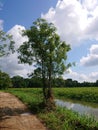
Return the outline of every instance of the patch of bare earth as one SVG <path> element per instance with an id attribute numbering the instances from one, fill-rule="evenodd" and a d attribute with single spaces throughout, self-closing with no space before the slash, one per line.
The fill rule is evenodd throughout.
<path id="1" fill-rule="evenodd" d="M 36 116 L 30 113 L 30 112 L 24 104 L 17 98 L 13 95 L 8 93 L 0 92 L 0 130 L 46 130 L 45 126 L 38 120 Z"/>

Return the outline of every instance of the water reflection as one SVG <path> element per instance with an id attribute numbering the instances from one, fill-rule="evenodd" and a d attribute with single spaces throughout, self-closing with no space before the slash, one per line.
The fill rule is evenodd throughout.
<path id="1" fill-rule="evenodd" d="M 70 101 L 64 101 L 57 99 L 55 101 L 57 105 L 68 108 L 69 109 L 73 109 L 71 110 L 81 113 L 79 114 L 84 114 L 89 115 L 94 117 L 96 117 L 94 118 L 98 120 L 98 108 L 94 108 L 90 106 L 83 105 L 78 103 L 68 102 Z"/>

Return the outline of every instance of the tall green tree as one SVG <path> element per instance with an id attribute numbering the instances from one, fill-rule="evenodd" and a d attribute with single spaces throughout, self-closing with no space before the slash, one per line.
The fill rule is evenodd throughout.
<path id="1" fill-rule="evenodd" d="M 29 63 L 31 66 L 34 62 L 36 65 L 36 67 L 38 71 L 41 75 L 43 83 L 43 90 L 44 100 L 47 107 L 51 109 L 53 107 L 54 103 L 53 99 L 52 86 L 52 82 L 53 78 L 63 74 L 64 72 L 71 64 L 66 64 L 67 57 L 67 53 L 70 49 L 70 46 L 68 45 L 63 41 L 61 41 L 60 37 L 56 32 L 56 28 L 52 23 L 48 23 L 45 19 L 40 19 L 39 17 L 33 24 L 30 29 L 26 30 L 23 35 L 28 37 L 28 42 L 24 42 L 23 45 L 20 46 L 19 50 L 18 50 L 20 54 L 18 58 L 19 58 L 22 63 Z"/>

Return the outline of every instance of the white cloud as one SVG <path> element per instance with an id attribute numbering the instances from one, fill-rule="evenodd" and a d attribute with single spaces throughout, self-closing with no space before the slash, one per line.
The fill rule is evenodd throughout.
<path id="1" fill-rule="evenodd" d="M 92 21 L 87 28 L 86 27 L 85 32 L 86 36 L 85 37 L 89 39 L 93 39 L 98 40 L 98 25 L 97 27 L 98 21 L 98 16 L 95 17 L 95 19 L 94 17 Z M 97 11 L 98 13 L 98 9 L 97 7 Z"/>
<path id="2" fill-rule="evenodd" d="M 46 19 L 50 22 L 53 22 L 56 27 L 57 27 L 59 35 L 61 36 L 62 40 L 64 40 L 68 43 L 72 45 L 80 44 L 79 43 L 80 41 L 86 39 L 94 39 L 98 40 L 98 30 L 97 26 L 98 20 L 98 0 L 65 0 L 58 0 L 58 1 L 55 8 L 50 8 L 48 12 L 46 14 L 42 14 L 42 17 Z"/>
<path id="3" fill-rule="evenodd" d="M 1 68 L 0 69 L 5 72 L 6 72 L 12 76 L 17 75 L 23 76 L 26 77 L 28 72 L 29 74 L 33 68 L 26 64 L 25 65 L 23 64 L 18 64 L 18 58 L 17 60 L 18 53 L 16 52 L 13 54 L 8 55 L 10 56 L 1 57 L 0 60 L 0 64 Z M 28 40 L 28 38 L 26 37 L 21 36 L 22 32 L 22 30 L 26 30 L 24 29 L 26 28 L 20 25 L 15 25 L 15 26 L 7 32 L 12 35 L 13 35 L 13 38 L 15 42 L 15 48 L 17 49 L 23 42 Z"/>
<path id="4" fill-rule="evenodd" d="M 84 8 L 87 8 L 87 10 L 91 11 L 95 9 L 98 4 L 98 0 L 82 0 L 82 5 L 83 3 Z"/>
<path id="5" fill-rule="evenodd" d="M 84 66 L 88 66 L 86 67 L 90 66 L 94 66 L 98 65 L 98 45 L 97 44 L 93 44 L 89 50 L 90 50 L 90 53 L 86 56 L 81 58 L 80 60 L 80 64 Z"/>
<path id="6" fill-rule="evenodd" d="M 19 48 L 20 45 L 23 45 L 21 44 L 29 39 L 25 36 L 26 37 L 22 36 L 22 34 L 25 29 L 25 27 L 20 25 L 15 25 L 14 27 L 10 29 L 7 33 L 12 35 L 15 42 L 15 47 L 16 49 Z"/>
<path id="7" fill-rule="evenodd" d="M 67 79 L 70 78 L 74 80 L 76 80 L 80 82 L 85 82 L 83 81 L 92 82 L 96 82 L 94 81 L 98 80 L 98 72 L 92 72 L 87 74 L 81 73 L 76 72 L 71 70 L 70 68 L 69 71 L 68 69 L 69 73 L 65 73 L 63 77 L 65 78 L 63 79 Z"/>
<path id="8" fill-rule="evenodd" d="M 90 49 L 90 53 L 93 54 L 94 54 L 98 55 L 98 44 L 93 44 Z"/>
<path id="9" fill-rule="evenodd" d="M 87 81 L 89 80 L 87 76 L 86 75 L 81 73 L 81 74 L 71 70 L 72 69 L 67 70 L 70 72 L 66 74 L 65 72 L 64 78 L 67 78 L 65 79 L 70 78 L 72 78 L 70 79 L 76 80 L 80 82 Z"/>
<path id="10" fill-rule="evenodd" d="M 80 32 L 80 27 L 79 23 L 80 19 L 79 12 L 81 12 L 81 8 L 79 4 L 80 3 L 75 0 L 65 0 L 61 1 L 58 1 L 58 2 L 55 9 L 54 8 L 50 8 L 48 13 L 44 15 L 41 16 L 43 17 L 49 21 L 49 22 L 53 22 L 57 28 L 58 30 L 58 32 L 63 40 L 65 40 L 69 43 L 71 44 L 74 42 L 72 41 L 77 41 L 77 38 L 79 41 L 80 36 L 78 35 L 82 32 Z"/>

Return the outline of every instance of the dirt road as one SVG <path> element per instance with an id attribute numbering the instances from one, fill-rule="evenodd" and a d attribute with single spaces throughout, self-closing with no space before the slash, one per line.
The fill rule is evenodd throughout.
<path id="1" fill-rule="evenodd" d="M 35 115 L 31 114 L 29 110 L 27 108 L 19 99 L 12 95 L 8 93 L 0 92 L 0 130 L 46 130 L 46 129 L 42 123 L 37 119 Z"/>

